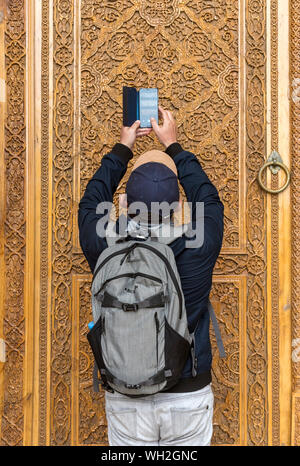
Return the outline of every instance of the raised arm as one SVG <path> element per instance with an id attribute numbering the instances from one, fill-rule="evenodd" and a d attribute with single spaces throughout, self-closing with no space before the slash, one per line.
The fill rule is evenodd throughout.
<path id="1" fill-rule="evenodd" d="M 217 189 L 208 178 L 196 156 L 192 153 L 184 150 L 177 141 L 177 127 L 172 113 L 159 107 L 160 113 L 163 118 L 163 125 L 159 126 L 156 121 L 152 121 L 152 125 L 155 132 L 161 142 L 166 148 L 166 153 L 173 158 L 177 168 L 179 181 L 183 187 L 188 201 L 192 204 L 192 221 L 196 222 L 196 208 L 197 202 L 204 202 L 204 240 L 207 246 L 212 245 L 214 249 L 219 250 L 221 246 L 223 235 L 223 217 L 224 207 L 219 197 Z"/>
<path id="2" fill-rule="evenodd" d="M 129 160 L 133 157 L 132 148 L 136 138 L 150 133 L 151 129 L 138 129 L 140 122 L 136 121 L 131 127 L 122 127 L 120 142 L 116 144 L 111 151 L 102 158 L 100 167 L 88 183 L 83 196 L 79 204 L 78 214 L 79 236 L 81 248 L 88 262 L 92 272 L 93 272 L 98 258 L 101 252 L 108 246 L 105 238 L 98 235 L 96 230 L 98 222 L 106 213 L 97 214 L 97 208 L 100 203 L 105 202 L 113 203 L 113 196 L 120 182 L 126 171 Z"/>

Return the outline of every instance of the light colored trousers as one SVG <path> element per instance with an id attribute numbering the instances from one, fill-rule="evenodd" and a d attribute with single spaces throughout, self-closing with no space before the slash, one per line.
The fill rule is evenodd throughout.
<path id="1" fill-rule="evenodd" d="M 106 414 L 108 425 L 108 438 L 110 446 L 150 446 L 154 445 L 167 446 L 209 446 L 211 441 L 214 396 L 210 384 L 200 390 L 187 393 L 159 393 L 145 397 L 137 398 L 130 398 L 122 394 L 105 392 Z"/>

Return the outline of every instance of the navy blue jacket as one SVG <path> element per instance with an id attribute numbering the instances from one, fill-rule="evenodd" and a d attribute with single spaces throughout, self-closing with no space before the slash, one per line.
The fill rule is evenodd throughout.
<path id="1" fill-rule="evenodd" d="M 188 201 L 192 203 L 192 214 L 194 220 L 196 202 L 204 202 L 204 241 L 201 247 L 195 248 L 186 248 L 186 240 L 192 240 L 183 236 L 174 240 L 170 245 L 175 257 L 180 277 L 185 300 L 189 328 L 192 332 L 196 327 L 195 340 L 195 351 L 197 359 L 197 376 L 192 378 L 192 371 L 191 358 L 188 359 L 183 371 L 181 382 L 169 391 L 176 392 L 186 392 L 198 390 L 211 382 L 211 368 L 212 358 L 209 334 L 209 314 L 207 305 L 212 283 L 212 273 L 221 248 L 223 235 L 223 205 L 219 197 L 217 190 L 205 173 L 196 157 L 193 153 L 183 150 L 179 143 L 174 143 L 165 150 L 173 159 L 177 168 L 179 181 L 183 187 Z M 132 152 L 127 146 L 117 143 L 111 151 L 102 158 L 101 165 L 87 185 L 85 192 L 79 204 L 78 218 L 81 247 L 93 273 L 98 258 L 103 249 L 107 247 L 106 239 L 98 236 L 96 232 L 96 225 L 101 215 L 96 213 L 96 207 L 101 202 L 112 202 L 114 193 L 126 171 L 128 162 L 133 156 Z"/>

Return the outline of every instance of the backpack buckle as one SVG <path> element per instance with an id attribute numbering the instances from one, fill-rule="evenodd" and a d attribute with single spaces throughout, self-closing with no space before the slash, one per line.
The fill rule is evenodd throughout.
<path id="1" fill-rule="evenodd" d="M 105 382 L 101 379 L 99 380 L 100 384 L 104 390 L 110 392 L 110 393 L 114 393 L 114 391 L 112 387 L 106 382 Z"/>
<path id="2" fill-rule="evenodd" d="M 138 309 L 138 304 L 135 303 L 131 304 L 127 303 L 123 303 L 122 306 L 122 308 L 125 312 L 130 311 L 137 311 Z"/>
<path id="3" fill-rule="evenodd" d="M 141 385 L 139 384 L 125 384 L 125 387 L 129 389 L 140 389 L 141 387 Z"/>

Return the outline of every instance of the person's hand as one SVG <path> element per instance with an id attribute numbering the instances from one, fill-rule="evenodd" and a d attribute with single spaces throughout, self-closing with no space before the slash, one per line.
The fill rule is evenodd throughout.
<path id="1" fill-rule="evenodd" d="M 155 119 L 151 117 L 151 123 L 154 131 L 160 142 L 167 148 L 171 144 L 177 141 L 177 127 L 176 122 L 171 112 L 172 111 L 164 110 L 160 105 L 158 108 L 161 115 L 163 119 L 163 123 L 162 126 L 159 126 Z"/>
<path id="2" fill-rule="evenodd" d="M 133 148 L 136 138 L 137 137 L 141 137 L 149 134 L 152 130 L 152 128 L 139 128 L 140 122 L 141 121 L 137 120 L 130 127 L 122 126 L 121 132 L 120 143 L 124 144 L 125 145 L 131 149 Z"/>

